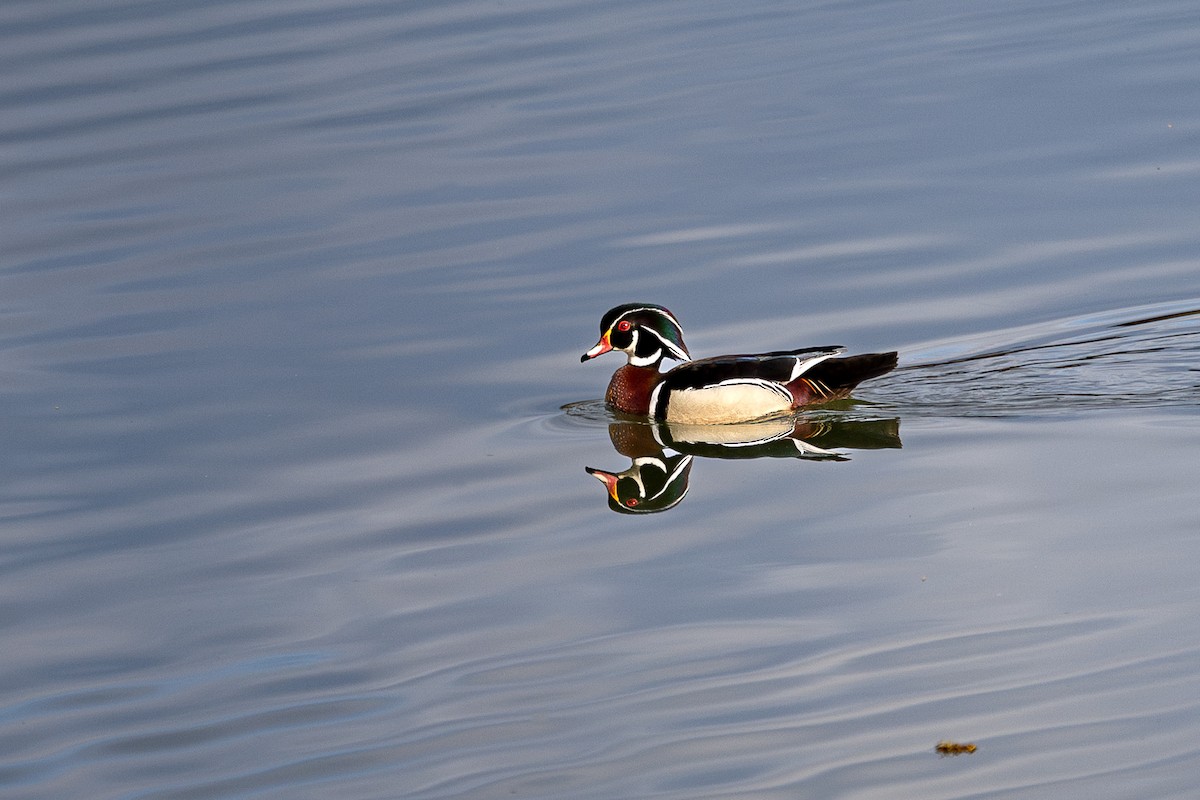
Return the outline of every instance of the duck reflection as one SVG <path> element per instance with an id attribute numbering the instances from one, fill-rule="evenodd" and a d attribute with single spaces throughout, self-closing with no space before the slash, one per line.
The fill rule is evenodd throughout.
<path id="1" fill-rule="evenodd" d="M 665 511 L 678 505 L 687 494 L 694 457 L 733 459 L 760 458 L 795 458 L 818 461 L 849 461 L 846 450 L 900 448 L 899 419 L 855 419 L 833 418 L 817 420 L 782 418 L 776 420 L 730 425 L 694 425 L 620 421 L 609 424 L 610 437 L 617 452 L 629 458 L 630 466 L 619 473 L 586 466 L 586 471 L 606 485 L 610 509 L 625 514 L 645 514 Z"/>

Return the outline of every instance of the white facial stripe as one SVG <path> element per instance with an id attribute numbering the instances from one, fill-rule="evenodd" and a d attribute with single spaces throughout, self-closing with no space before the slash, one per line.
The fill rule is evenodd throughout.
<path id="1" fill-rule="evenodd" d="M 651 499 L 656 499 L 667 491 L 675 482 L 692 460 L 692 456 L 688 455 L 681 459 L 674 470 L 670 474 L 665 482 L 663 488 Z"/>
<path id="2" fill-rule="evenodd" d="M 690 360 L 686 354 L 676 345 L 652 329 L 646 328 L 645 330 L 656 337 L 662 344 L 665 349 L 677 358 L 684 361 Z"/>
<path id="3" fill-rule="evenodd" d="M 640 490 L 639 495 L 649 501 L 656 500 L 667 492 L 691 462 L 693 457 L 688 455 L 680 459 L 673 470 L 668 475 L 667 470 L 667 464 L 661 459 L 650 457 L 635 459 L 633 463 L 638 466 L 652 465 L 656 467 L 667 476 L 662 488 L 653 495 L 647 495 L 645 485 L 642 479 L 640 470 L 631 470 L 633 479 L 637 482 Z"/>
<path id="4" fill-rule="evenodd" d="M 652 307 L 638 307 L 630 309 L 622 314 L 618 319 L 623 318 L 628 315 L 644 311 L 651 312 L 659 315 L 670 321 L 674 326 L 682 328 L 677 320 L 670 314 L 660 308 Z"/>

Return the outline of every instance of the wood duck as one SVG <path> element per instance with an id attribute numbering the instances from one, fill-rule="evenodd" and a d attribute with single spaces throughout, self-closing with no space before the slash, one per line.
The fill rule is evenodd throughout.
<path id="1" fill-rule="evenodd" d="M 845 349 L 838 345 L 744 355 L 731 355 L 692 360 L 683 339 L 682 328 L 673 314 L 662 306 L 646 303 L 628 303 L 611 309 L 600 319 L 600 341 L 580 358 L 582 363 L 614 349 L 626 353 L 628 363 L 615 371 L 604 398 L 610 407 L 626 414 L 675 423 L 712 424 L 747 421 L 847 397 L 861 381 L 888 373 L 897 365 L 897 352 L 867 354 L 835 359 Z M 666 357 L 685 362 L 664 373 L 658 367 Z"/>

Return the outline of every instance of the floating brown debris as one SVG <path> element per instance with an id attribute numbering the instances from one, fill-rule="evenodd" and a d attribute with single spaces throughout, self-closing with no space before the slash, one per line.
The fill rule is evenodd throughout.
<path id="1" fill-rule="evenodd" d="M 943 756 L 954 756 L 964 754 L 971 754 L 976 752 L 977 746 L 973 743 L 960 743 L 947 740 L 943 740 L 938 742 L 935 747 L 936 752 Z"/>

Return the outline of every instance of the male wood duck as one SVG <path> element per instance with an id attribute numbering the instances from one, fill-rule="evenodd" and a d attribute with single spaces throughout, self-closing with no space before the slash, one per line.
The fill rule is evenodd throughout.
<path id="1" fill-rule="evenodd" d="M 838 345 L 747 355 L 728 355 L 691 361 L 678 320 L 666 307 L 647 303 L 629 303 L 610 309 L 600 320 L 600 341 L 581 357 L 581 363 L 615 349 L 626 354 L 628 363 L 615 371 L 605 395 L 606 404 L 622 413 L 675 423 L 712 424 L 746 421 L 847 397 L 861 381 L 888 373 L 897 365 L 897 352 L 867 354 L 835 359 L 844 349 Z M 658 367 L 666 357 L 685 362 L 664 373 Z"/>

